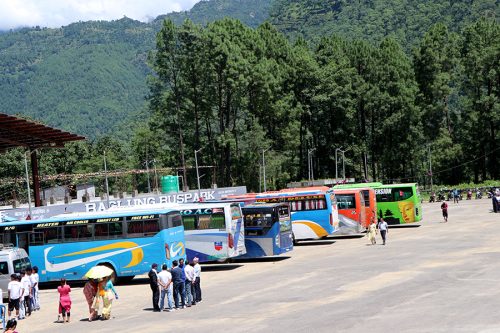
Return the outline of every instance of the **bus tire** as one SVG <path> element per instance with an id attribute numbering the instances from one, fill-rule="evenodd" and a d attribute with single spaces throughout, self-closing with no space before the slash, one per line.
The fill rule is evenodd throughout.
<path id="1" fill-rule="evenodd" d="M 97 265 L 100 265 L 105 266 L 113 270 L 113 274 L 112 272 L 110 279 L 114 286 L 115 283 L 116 285 L 118 278 L 117 280 L 116 272 L 113 266 L 109 263 L 102 263 Z"/>

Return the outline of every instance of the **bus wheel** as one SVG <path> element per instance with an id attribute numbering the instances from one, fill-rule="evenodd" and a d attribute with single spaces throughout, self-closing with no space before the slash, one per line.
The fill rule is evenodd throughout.
<path id="1" fill-rule="evenodd" d="M 111 275 L 110 279 L 114 286 L 115 283 L 116 285 L 117 279 L 116 272 L 114 268 L 111 264 L 107 263 L 102 263 L 104 264 L 98 264 L 104 266 L 105 266 L 111 269 L 112 271 L 113 269 L 113 273 Z"/>

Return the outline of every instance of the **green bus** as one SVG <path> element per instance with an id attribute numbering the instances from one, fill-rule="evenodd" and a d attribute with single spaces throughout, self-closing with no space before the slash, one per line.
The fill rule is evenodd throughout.
<path id="1" fill-rule="evenodd" d="M 378 218 L 383 218 L 390 225 L 394 225 L 418 222 L 422 220 L 422 213 L 421 198 L 416 183 L 394 184 L 383 184 L 379 182 L 375 182 L 371 183 L 343 184 L 333 187 L 339 189 L 356 188 L 369 187 L 374 189 L 376 194 L 377 208 L 377 214 Z"/>

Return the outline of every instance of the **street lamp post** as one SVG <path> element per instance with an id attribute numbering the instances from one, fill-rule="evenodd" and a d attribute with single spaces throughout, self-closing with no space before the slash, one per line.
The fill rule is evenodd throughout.
<path id="1" fill-rule="evenodd" d="M 432 164 L 431 148 L 429 144 L 428 148 L 429 162 L 430 181 L 431 191 L 431 193 L 432 195 L 433 183 Z"/>
<path id="2" fill-rule="evenodd" d="M 107 170 L 106 153 L 105 149 L 103 153 L 104 167 L 105 177 L 106 195 L 106 199 L 108 208 L 110 208 L 109 197 L 109 188 Z"/>
<path id="3" fill-rule="evenodd" d="M 342 160 L 343 166 L 342 164 L 343 172 L 343 180 L 345 181 L 346 178 L 345 173 L 345 152 L 349 150 L 348 149 L 344 150 L 339 149 L 340 152 L 342 152 Z"/>
<path id="4" fill-rule="evenodd" d="M 335 178 L 337 182 L 338 179 L 338 160 L 337 155 L 338 151 L 342 151 L 342 147 L 338 148 L 336 148 L 335 151 Z"/>
<path id="5" fill-rule="evenodd" d="M 265 152 L 269 150 L 270 148 L 270 147 L 266 149 L 263 149 L 262 152 L 262 156 L 263 174 L 263 184 L 264 192 L 268 191 L 267 190 L 266 181 L 266 174 L 265 157 Z"/>
<path id="6" fill-rule="evenodd" d="M 28 203 L 29 217 L 32 218 L 31 198 L 31 193 L 29 177 L 27 161 L 27 152 L 25 152 L 24 156 L 25 168 L 26 178 L 28 197 Z"/>
<path id="7" fill-rule="evenodd" d="M 201 188 L 200 184 L 200 180 L 198 164 L 197 154 L 203 149 L 201 148 L 197 150 L 194 150 L 195 158 L 195 162 L 197 178 L 198 194 L 199 196 L 200 194 Z"/>
<path id="8" fill-rule="evenodd" d="M 316 149 L 317 148 L 313 148 L 308 150 L 308 176 L 310 181 L 314 181 L 313 168 L 312 154 Z"/>

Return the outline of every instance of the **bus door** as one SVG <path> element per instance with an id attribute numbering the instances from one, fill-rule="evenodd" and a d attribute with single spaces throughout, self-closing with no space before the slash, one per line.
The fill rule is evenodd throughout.
<path id="1" fill-rule="evenodd" d="M 358 219 L 361 229 L 359 230 L 363 231 L 367 228 L 369 223 L 367 219 L 366 209 L 367 201 L 366 203 L 362 190 L 358 191 L 357 195 L 359 198 L 360 204 L 360 208 L 357 212 L 359 216 Z"/>
<path id="2" fill-rule="evenodd" d="M 275 236 L 279 238 L 279 244 L 277 244 L 280 249 L 280 253 L 291 250 L 293 247 L 292 224 L 291 219 L 290 209 L 289 205 L 284 205 L 277 207 L 277 212 L 279 224 L 279 235 Z"/>
<path id="3" fill-rule="evenodd" d="M 29 238 L 30 232 L 19 232 L 16 234 L 17 240 L 17 247 L 19 248 L 23 248 L 29 255 Z"/>

